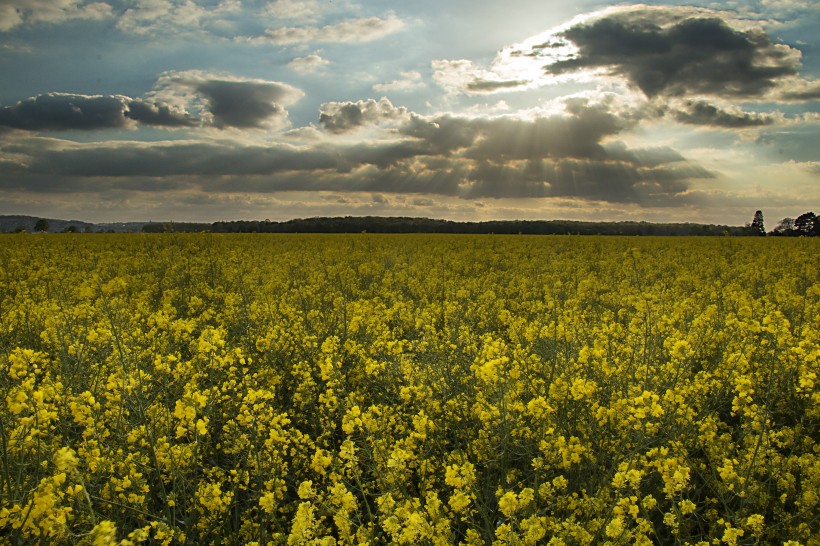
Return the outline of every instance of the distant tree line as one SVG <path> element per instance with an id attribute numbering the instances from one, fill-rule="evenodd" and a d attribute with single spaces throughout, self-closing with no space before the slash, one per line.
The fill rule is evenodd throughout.
<path id="1" fill-rule="evenodd" d="M 159 233 L 182 232 L 212 232 L 214 224 L 206 223 L 180 222 L 171 222 L 155 223 L 151 222 L 142 226 L 141 231 L 145 233 Z"/>
<path id="2" fill-rule="evenodd" d="M 151 222 L 130 227 L 146 233 L 190 232 L 239 233 L 423 233 L 480 234 L 533 234 L 556 235 L 563 234 L 602 235 L 687 236 L 712 236 L 721 235 L 744 236 L 820 236 L 820 218 L 813 212 L 807 212 L 795 218 L 783 218 L 772 231 L 765 231 L 762 211 L 757 210 L 751 223 L 741 226 L 687 223 L 658 223 L 627 221 L 621 222 L 592 222 L 561 220 L 508 220 L 473 222 L 465 222 L 415 217 L 390 217 L 370 216 L 320 217 L 296 219 L 280 222 L 267 220 L 255 221 L 227 221 L 211 223 L 177 222 Z M 53 227 L 46 218 L 35 221 L 32 217 L 33 230 L 37 232 L 50 231 Z M 61 223 L 62 232 L 79 232 L 81 227 L 62 221 L 54 220 Z M 83 232 L 102 231 L 103 225 L 83 224 Z M 13 231 L 25 231 L 25 227 L 21 226 Z"/>
<path id="3" fill-rule="evenodd" d="M 593 222 L 558 220 L 509 220 L 474 222 L 465 222 L 415 217 L 389 217 L 371 216 L 319 217 L 295 219 L 281 222 L 267 220 L 253 221 L 224 221 L 211 224 L 182 222 L 150 223 L 143 226 L 142 231 L 148 233 L 177 232 L 254 233 L 426 233 L 477 234 L 523 234 L 556 235 L 565 234 L 598 235 L 689 236 L 713 236 L 720 235 L 743 236 L 766 236 L 762 211 L 757 211 L 751 223 L 744 226 L 686 223 L 657 223 L 628 221 L 620 222 Z M 768 235 L 789 236 L 816 236 L 820 227 L 820 219 L 810 212 L 793 219 L 786 218 Z"/>
<path id="4" fill-rule="evenodd" d="M 525 221 L 521 220 L 470 222 L 465 222 L 413 217 L 378 217 L 374 216 L 360 217 L 347 216 L 343 217 L 319 217 L 278 222 L 270 221 L 243 221 L 217 222 L 212 225 L 210 231 L 220 233 L 243 233 L 248 232 L 269 233 L 434 233 L 471 234 L 545 234 L 614 235 L 673 235 L 677 236 L 722 235 L 749 235 L 748 229 L 744 227 L 687 223 L 611 222 L 590 222 L 557 220 L 549 221 Z"/>

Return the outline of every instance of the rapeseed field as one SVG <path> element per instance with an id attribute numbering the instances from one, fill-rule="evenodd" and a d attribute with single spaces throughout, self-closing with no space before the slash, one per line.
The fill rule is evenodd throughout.
<path id="1" fill-rule="evenodd" d="M 820 544 L 820 242 L 811 239 L 316 235 L 10 235 L 0 237 L 0 544 L 488 544 L 509 545 L 642 544 Z"/>

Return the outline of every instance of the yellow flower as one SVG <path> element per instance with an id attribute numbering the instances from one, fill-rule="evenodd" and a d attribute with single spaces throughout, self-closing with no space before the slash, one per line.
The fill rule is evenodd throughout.
<path id="1" fill-rule="evenodd" d="M 675 514 L 671 512 L 665 512 L 663 519 L 664 524 L 674 530 L 676 532 L 679 526 L 679 523 Z"/>
<path id="2" fill-rule="evenodd" d="M 54 455 L 54 461 L 55 465 L 59 471 L 69 473 L 73 472 L 77 467 L 79 462 L 75 451 L 68 447 L 62 447 Z"/>
<path id="3" fill-rule="evenodd" d="M 288 546 L 299 546 L 309 544 L 314 539 L 316 531 L 315 508 L 310 502 L 303 502 L 298 506 L 296 514 L 292 522 L 291 531 L 287 539 Z"/>
<path id="4" fill-rule="evenodd" d="M 208 418 L 207 417 L 203 419 L 198 419 L 196 423 L 196 428 L 197 434 L 204 437 L 207 433 Z"/>
<path id="5" fill-rule="evenodd" d="M 306 500 L 311 498 L 316 494 L 313 490 L 313 482 L 310 480 L 306 480 L 301 483 L 298 489 L 298 495 L 300 499 Z"/>
<path id="6" fill-rule="evenodd" d="M 518 499 L 515 493 L 510 490 L 499 499 L 498 504 L 500 510 L 507 518 L 511 517 L 514 512 L 518 509 L 519 505 Z"/>
<path id="7" fill-rule="evenodd" d="M 92 530 L 89 536 L 89 540 L 93 546 L 111 546 L 117 544 L 116 537 L 116 525 L 112 521 L 104 520 L 97 524 Z"/>
<path id="8" fill-rule="evenodd" d="M 342 428 L 345 433 L 349 435 L 353 433 L 357 427 L 362 427 L 361 411 L 358 405 L 350 407 L 343 418 Z"/>
<path id="9" fill-rule="evenodd" d="M 764 529 L 764 516 L 759 514 L 753 514 L 746 519 L 746 527 L 750 529 L 755 535 L 759 535 Z"/>
<path id="10" fill-rule="evenodd" d="M 623 533 L 625 529 L 624 523 L 624 519 L 620 516 L 615 516 L 607 525 L 605 531 L 606 535 L 611 538 L 616 538 L 620 537 Z"/>
<path id="11" fill-rule="evenodd" d="M 268 514 L 274 514 L 276 508 L 277 502 L 275 493 L 269 492 L 261 497 L 259 501 L 260 507 Z"/>
<path id="12" fill-rule="evenodd" d="M 738 539 L 744 536 L 744 529 L 734 528 L 727 522 L 725 525 L 725 529 L 723 534 L 722 541 L 731 546 L 736 546 Z"/>
<path id="13" fill-rule="evenodd" d="M 448 502 L 449 506 L 457 513 L 463 512 L 471 503 L 471 498 L 466 494 L 462 491 L 455 491 L 451 496 Z"/>
<path id="14" fill-rule="evenodd" d="M 325 475 L 328 467 L 331 465 L 333 459 L 329 453 L 321 448 L 317 448 L 311 460 L 311 468 L 320 475 Z"/>
<path id="15" fill-rule="evenodd" d="M 695 503 L 688 499 L 687 499 L 680 502 L 679 506 L 681 513 L 685 515 L 693 513 L 696 509 Z"/>

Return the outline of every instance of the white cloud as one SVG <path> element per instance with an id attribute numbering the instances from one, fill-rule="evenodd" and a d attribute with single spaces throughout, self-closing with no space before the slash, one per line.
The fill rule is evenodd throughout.
<path id="1" fill-rule="evenodd" d="M 7 31 L 19 25 L 26 23 L 58 23 L 73 19 L 102 20 L 112 16 L 112 9 L 109 4 L 102 2 L 87 2 L 80 0 L 11 0 L 0 3 L 0 31 Z"/>
<path id="2" fill-rule="evenodd" d="M 316 72 L 331 63 L 329 61 L 323 58 L 319 54 L 315 53 L 302 57 L 295 58 L 288 63 L 288 66 L 294 70 L 304 73 L 309 73 Z"/>
<path id="3" fill-rule="evenodd" d="M 275 0 L 267 5 L 263 11 L 263 15 L 278 19 L 301 20 L 311 20 L 319 10 L 318 2 L 314 0 Z"/>
<path id="4" fill-rule="evenodd" d="M 489 70 L 475 66 L 471 60 L 460 59 L 462 60 L 434 60 L 431 64 L 433 71 L 433 79 L 449 94 L 454 95 L 462 93 L 469 94 L 488 94 L 507 91 L 521 90 L 532 86 L 532 81 L 524 79 L 514 79 L 506 78 L 497 71 Z"/>
<path id="5" fill-rule="evenodd" d="M 807 18 L 816 17 L 817 4 L 816 0 L 729 0 L 719 5 L 723 9 L 736 11 L 740 15 L 751 20 L 765 21 L 766 26 L 770 28 L 783 28 L 804 22 Z"/>
<path id="6" fill-rule="evenodd" d="M 340 43 L 362 43 L 377 40 L 398 31 L 404 27 L 405 23 L 396 16 L 391 14 L 385 18 L 373 17 L 350 19 L 322 26 L 283 27 L 268 29 L 263 36 L 249 39 L 250 43 L 273 43 L 282 45 L 315 42 Z"/>
<path id="7" fill-rule="evenodd" d="M 785 79 L 779 87 L 771 93 L 772 98 L 777 101 L 798 102 L 816 100 L 820 99 L 820 80 L 798 78 Z"/>
<path id="8" fill-rule="evenodd" d="M 459 60 L 433 60 L 431 64 L 433 71 L 433 80 L 440 86 L 449 93 L 453 94 L 460 93 L 466 86 L 471 81 L 475 78 L 475 74 L 478 69 L 473 65 L 472 61 L 465 59 Z"/>
<path id="9" fill-rule="evenodd" d="M 401 78 L 390 82 L 377 84 L 373 85 L 373 90 L 380 93 L 395 91 L 400 91 L 398 92 L 415 90 L 427 86 L 422 80 L 422 73 L 415 71 L 400 72 Z"/>
<path id="10" fill-rule="evenodd" d="M 17 11 L 16 7 L 10 4 L 0 4 L 0 31 L 7 31 L 22 23 L 23 20 L 21 14 Z"/>
<path id="11" fill-rule="evenodd" d="M 135 6 L 126 10 L 120 18 L 117 25 L 120 30 L 138 35 L 200 31 L 204 25 L 213 22 L 218 22 L 225 14 L 235 12 L 242 8 L 236 0 L 223 0 L 214 7 L 205 7 L 192 0 L 175 1 L 169 0 L 138 0 Z"/>
<path id="12" fill-rule="evenodd" d="M 353 131 L 365 126 L 383 124 L 387 125 L 407 122 L 409 118 L 409 111 L 404 107 L 396 107 L 385 96 L 377 101 L 373 99 L 351 102 L 329 102 L 321 105 L 319 123 L 328 132 L 339 134 Z"/>

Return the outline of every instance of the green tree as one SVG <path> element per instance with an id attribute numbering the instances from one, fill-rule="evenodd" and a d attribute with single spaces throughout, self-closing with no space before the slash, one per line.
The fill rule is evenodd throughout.
<path id="1" fill-rule="evenodd" d="M 42 218 L 37 220 L 34 227 L 34 232 L 47 232 L 50 227 L 48 220 Z"/>
<path id="2" fill-rule="evenodd" d="M 812 212 L 806 212 L 794 220 L 794 229 L 798 235 L 811 236 L 816 236 L 820 235 L 820 219 Z"/>
<path id="3" fill-rule="evenodd" d="M 761 210 L 757 210 L 754 215 L 750 228 L 752 235 L 766 236 L 764 225 L 763 214 Z"/>
<path id="4" fill-rule="evenodd" d="M 785 236 L 793 235 L 795 219 L 794 218 L 786 217 L 781 220 L 771 233 L 772 235 Z"/>

